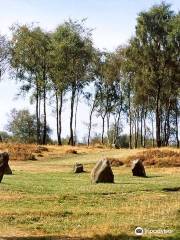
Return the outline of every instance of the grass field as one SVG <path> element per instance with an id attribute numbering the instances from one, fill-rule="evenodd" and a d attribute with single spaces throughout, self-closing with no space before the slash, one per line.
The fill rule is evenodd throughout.
<path id="1" fill-rule="evenodd" d="M 81 151 L 77 154 L 55 154 L 55 151 L 49 153 L 49 155 L 35 161 L 11 161 L 10 164 L 14 174 L 10 176 L 6 175 L 0 185 L 0 236 L 5 237 L 12 237 L 9 239 L 96 239 L 100 240 L 111 239 L 136 239 L 134 232 L 135 228 L 139 226 L 149 230 L 156 230 L 161 229 L 172 230 L 171 234 L 146 234 L 142 239 L 180 239 L 180 192 L 176 188 L 180 187 L 180 168 L 164 168 L 146 167 L 148 178 L 140 178 L 132 176 L 130 168 L 125 166 L 117 167 L 113 167 L 113 171 L 115 175 L 115 184 L 91 184 L 90 179 L 90 172 L 92 168 L 97 160 L 106 157 L 115 157 L 122 158 L 133 154 L 135 150 L 119 150 L 101 149 L 94 151 L 93 150 Z M 81 174 L 72 174 L 72 167 L 75 162 L 83 163 L 85 168 L 86 172 Z"/>

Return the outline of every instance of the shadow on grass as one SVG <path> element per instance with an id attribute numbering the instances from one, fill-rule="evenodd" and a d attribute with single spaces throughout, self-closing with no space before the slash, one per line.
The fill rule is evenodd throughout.
<path id="1" fill-rule="evenodd" d="M 162 190 L 166 192 L 173 192 L 180 191 L 180 187 L 174 187 L 172 188 L 163 188 Z"/>
<path id="2" fill-rule="evenodd" d="M 158 175 L 151 175 L 153 176 L 148 176 L 145 178 L 157 178 L 162 177 L 164 176 Z"/>
<path id="3" fill-rule="evenodd" d="M 97 235 L 91 238 L 81 237 L 71 237 L 61 236 L 63 237 L 57 236 L 52 236 L 30 237 L 32 236 L 26 237 L 0 237 L 0 240 L 139 240 L 137 239 L 146 240 L 152 240 L 150 239 L 157 240 L 179 240 L 180 238 L 180 236 L 163 236 L 159 237 L 155 236 L 147 237 L 139 236 L 132 236 L 124 234 L 116 235 L 106 234 L 108 235 Z"/>

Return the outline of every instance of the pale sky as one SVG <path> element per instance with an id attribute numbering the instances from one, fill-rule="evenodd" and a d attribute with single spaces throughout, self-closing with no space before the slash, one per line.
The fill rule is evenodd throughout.
<path id="1" fill-rule="evenodd" d="M 87 18 L 86 25 L 89 27 L 94 29 L 93 34 L 93 38 L 95 46 L 101 49 L 105 48 L 108 50 L 114 50 L 118 45 L 126 43 L 133 34 L 135 29 L 137 14 L 143 10 L 148 10 L 151 6 L 163 2 L 158 0 L 96 0 L 17 0 L 0 0 L 0 6 L 1 10 L 0 19 L 0 34 L 4 34 L 10 36 L 9 28 L 12 24 L 17 23 L 21 24 L 34 22 L 39 24 L 44 29 L 50 31 L 54 30 L 56 26 L 69 18 L 74 20 Z M 16 85 L 14 81 L 10 80 L 8 76 L 4 76 L 4 80 L 0 84 L 0 131 L 3 130 L 7 122 L 7 115 L 14 106 L 16 109 L 30 108 L 32 113 L 35 107 L 32 105 L 30 106 L 28 97 L 24 98 L 20 97 L 17 100 L 15 97 L 18 92 L 18 85 Z M 79 106 L 78 117 L 78 124 L 77 126 L 80 137 L 85 136 L 85 127 L 83 123 L 88 121 L 87 115 L 88 116 L 87 108 L 82 102 Z M 66 136 L 69 132 L 67 119 L 69 118 L 68 103 L 65 104 L 63 116 L 63 135 Z M 51 127 L 54 131 L 53 137 L 56 138 L 55 123 L 55 118 L 53 115 L 51 110 L 49 108 L 48 117 L 48 121 Z M 165 2 L 172 4 L 172 9 L 176 11 L 180 10 L 180 0 L 170 0 Z M 99 123 L 96 129 L 100 129 L 101 125 L 96 116 L 94 121 Z"/>

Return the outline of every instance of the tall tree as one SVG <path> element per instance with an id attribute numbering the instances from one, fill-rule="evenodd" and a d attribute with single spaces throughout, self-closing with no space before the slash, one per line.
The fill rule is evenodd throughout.
<path id="1" fill-rule="evenodd" d="M 90 78 L 89 73 L 90 73 L 93 50 L 91 36 L 91 30 L 87 29 L 84 25 L 83 21 L 79 23 L 79 22 L 69 20 L 69 21 L 64 23 L 64 24 L 59 26 L 59 30 L 57 30 L 62 32 L 61 57 L 65 65 L 65 76 L 64 81 L 68 81 L 68 89 L 71 95 L 70 106 L 70 132 L 69 145 L 75 145 L 74 138 L 73 122 L 74 118 L 74 109 L 76 93 L 78 92 L 80 93 L 85 85 L 87 84 Z"/>
<path id="2" fill-rule="evenodd" d="M 21 26 L 17 25 L 12 28 L 13 38 L 12 36 L 10 51 L 11 55 L 10 62 L 15 74 L 16 79 L 22 82 L 21 90 L 26 91 L 33 90 L 33 95 L 35 96 L 36 104 L 37 133 L 37 143 L 41 143 L 46 144 L 46 127 L 47 123 L 46 116 L 47 79 L 49 64 L 50 39 L 49 34 L 45 33 L 38 27 L 23 25 Z M 43 98 L 43 117 L 44 127 L 42 139 L 40 137 L 40 117 L 41 115 L 40 110 L 41 102 L 41 98 Z"/>
<path id="3" fill-rule="evenodd" d="M 143 93 L 142 98 L 148 96 L 149 101 L 153 102 L 156 118 L 156 139 L 157 145 L 159 148 L 162 144 L 162 118 L 162 109 L 168 102 L 171 96 L 174 83 L 174 79 L 170 73 L 170 63 L 173 59 L 173 48 L 170 43 L 169 39 L 173 30 L 171 23 L 176 15 L 170 10 L 170 6 L 164 3 L 152 7 L 149 11 L 140 13 L 137 20 L 136 33 L 135 37 L 130 43 L 132 49 L 133 54 L 130 56 L 136 66 L 136 85 L 139 91 L 138 92 L 136 88 L 135 94 L 137 95 Z M 177 57 L 175 61 L 177 64 Z"/>

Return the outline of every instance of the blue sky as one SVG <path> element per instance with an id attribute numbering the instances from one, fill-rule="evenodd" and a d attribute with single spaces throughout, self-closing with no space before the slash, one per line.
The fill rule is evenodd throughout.
<path id="1" fill-rule="evenodd" d="M 75 19 L 80 19 L 87 18 L 86 26 L 94 29 L 93 34 L 93 39 L 96 47 L 101 48 L 105 48 L 109 50 L 114 50 L 119 45 L 127 42 L 128 39 L 133 35 L 135 27 L 137 14 L 142 10 L 146 10 L 154 4 L 157 4 L 163 1 L 147 0 L 131 0 L 127 1 L 121 0 L 0 0 L 1 11 L 0 18 L 0 34 L 10 35 L 9 27 L 15 23 L 29 23 L 33 22 L 37 23 L 46 30 L 50 31 L 54 30 L 56 26 L 69 18 Z M 12 81 L 7 81 L 9 76 L 5 76 L 5 81 L 0 83 L 0 130 L 3 130 L 7 120 L 7 113 L 14 107 L 20 109 L 29 107 L 28 97 L 27 99 L 20 98 L 15 100 L 14 98 L 18 90 L 18 86 Z M 87 122 L 87 114 L 84 114 L 84 111 L 87 111 L 83 103 L 81 103 L 78 118 L 78 127 L 80 135 L 83 136 L 82 129 L 83 122 Z M 180 10 L 180 0 L 169 0 L 168 3 L 172 4 L 172 9 L 176 11 Z M 49 109 L 49 121 L 52 127 L 55 126 L 54 116 Z M 64 120 L 66 120 L 69 113 L 67 103 L 65 107 Z M 64 126 L 64 136 L 68 131 L 68 125 L 67 122 Z M 35 106 L 30 106 L 32 112 Z"/>

